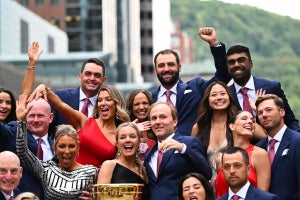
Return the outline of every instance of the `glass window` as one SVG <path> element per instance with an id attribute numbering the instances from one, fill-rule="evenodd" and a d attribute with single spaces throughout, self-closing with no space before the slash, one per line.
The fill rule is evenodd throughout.
<path id="1" fill-rule="evenodd" d="M 44 0 L 35 0 L 35 5 L 38 6 L 43 6 L 44 4 Z"/>
<path id="2" fill-rule="evenodd" d="M 21 20 L 21 28 L 20 32 L 21 30 L 20 36 L 21 34 L 21 53 L 27 53 L 27 51 L 29 43 L 29 37 L 28 33 L 29 29 L 28 27 L 28 23 L 23 20 Z"/>

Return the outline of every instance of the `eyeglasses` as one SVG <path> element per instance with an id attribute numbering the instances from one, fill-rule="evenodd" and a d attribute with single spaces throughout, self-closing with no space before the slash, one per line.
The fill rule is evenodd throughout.
<path id="1" fill-rule="evenodd" d="M 227 60 L 227 64 L 229 65 L 233 65 L 237 62 L 241 64 L 242 63 L 246 62 L 247 58 L 248 57 L 240 57 L 236 59 L 233 59 Z"/>

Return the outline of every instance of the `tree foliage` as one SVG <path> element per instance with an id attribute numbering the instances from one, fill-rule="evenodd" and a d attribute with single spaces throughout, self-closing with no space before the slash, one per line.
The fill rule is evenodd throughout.
<path id="1" fill-rule="evenodd" d="M 190 0 L 171 0 L 171 15 L 173 20 L 179 20 L 181 24 L 181 30 L 186 32 L 193 38 L 194 42 L 196 61 L 202 61 L 206 59 L 211 59 L 211 53 L 199 38 L 197 33 L 199 27 L 214 27 L 220 40 L 228 47 L 235 44 L 242 44 L 249 47 L 251 52 L 254 64 L 253 73 L 254 75 L 280 81 L 290 104 L 297 118 L 300 119 L 300 91 L 299 93 L 300 84 L 297 80 L 300 75 L 300 41 L 299 37 L 300 27 L 300 21 L 286 16 L 282 16 L 275 14 L 253 7 L 235 4 L 230 4 L 214 0 L 210 1 Z"/>

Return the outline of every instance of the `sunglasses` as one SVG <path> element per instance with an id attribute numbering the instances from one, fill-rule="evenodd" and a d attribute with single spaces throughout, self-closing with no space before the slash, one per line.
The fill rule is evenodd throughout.
<path id="1" fill-rule="evenodd" d="M 247 57 L 240 57 L 236 59 L 233 59 L 227 60 L 227 64 L 229 65 L 233 65 L 237 62 L 240 64 L 246 62 L 247 61 Z"/>

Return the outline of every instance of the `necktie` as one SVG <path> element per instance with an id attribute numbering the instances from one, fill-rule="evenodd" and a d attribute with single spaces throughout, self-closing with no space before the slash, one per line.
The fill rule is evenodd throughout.
<path id="1" fill-rule="evenodd" d="M 172 94 L 172 91 L 168 90 L 167 89 L 165 93 L 166 97 L 166 102 L 174 106 L 174 105 L 170 98 Z"/>
<path id="2" fill-rule="evenodd" d="M 14 199 L 11 195 L 9 199 L 10 200 L 14 200 Z"/>
<path id="3" fill-rule="evenodd" d="M 268 153 L 271 164 L 272 164 L 275 154 L 275 143 L 278 142 L 274 139 L 271 139 L 269 142 L 269 149 Z"/>
<path id="4" fill-rule="evenodd" d="M 43 140 L 41 139 L 43 138 L 39 138 L 37 139 L 38 141 L 37 149 L 36 156 L 41 160 L 43 160 L 43 153 L 42 146 L 41 145 Z"/>
<path id="5" fill-rule="evenodd" d="M 163 154 L 163 152 L 159 150 L 158 152 L 157 161 L 157 176 L 158 174 L 160 165 L 162 160 Z"/>
<path id="6" fill-rule="evenodd" d="M 246 88 L 241 88 L 240 92 L 242 93 L 243 97 L 243 110 L 247 111 L 251 113 L 252 113 L 252 109 L 250 105 L 249 100 L 248 93 L 247 95 L 248 89 Z"/>
<path id="7" fill-rule="evenodd" d="M 240 197 L 239 196 L 235 194 L 236 195 L 233 195 L 231 199 L 234 200 L 239 200 Z"/>
<path id="8" fill-rule="evenodd" d="M 91 102 L 89 98 L 85 98 L 83 106 L 81 112 L 87 116 L 88 118 L 88 107 Z"/>

